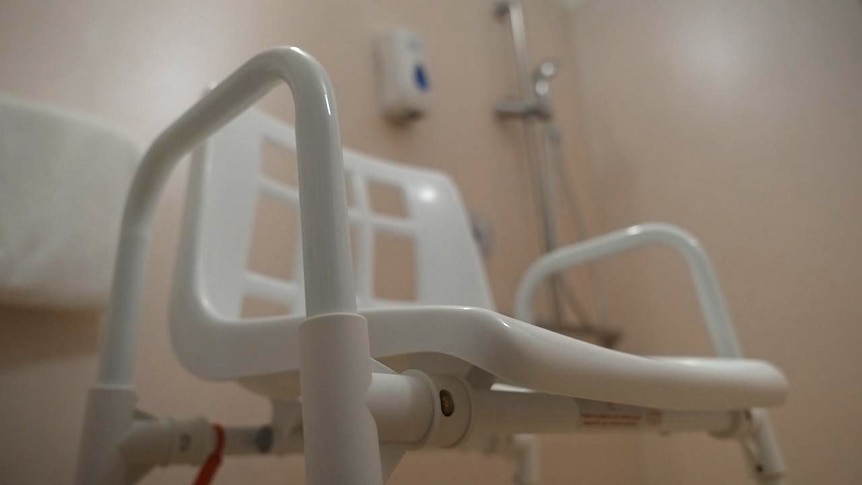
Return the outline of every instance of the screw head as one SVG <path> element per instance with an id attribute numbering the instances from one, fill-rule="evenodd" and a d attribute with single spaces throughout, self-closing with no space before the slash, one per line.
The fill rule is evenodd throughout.
<path id="1" fill-rule="evenodd" d="M 450 416 L 454 413 L 455 407 L 455 403 L 453 395 L 448 390 L 442 389 L 439 393 L 442 414 L 446 417 Z"/>

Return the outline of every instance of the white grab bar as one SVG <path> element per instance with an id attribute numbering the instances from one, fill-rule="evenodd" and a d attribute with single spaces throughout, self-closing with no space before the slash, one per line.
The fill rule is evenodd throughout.
<path id="1" fill-rule="evenodd" d="M 183 155 L 254 103 L 281 81 L 290 85 L 295 100 L 303 253 L 308 321 L 303 326 L 299 347 L 319 350 L 314 354 L 302 352 L 301 366 L 306 459 L 309 484 L 333 483 L 344 477 L 351 477 L 351 483 L 382 484 L 376 426 L 363 400 L 372 376 L 366 320 L 357 314 L 351 266 L 342 157 L 333 89 L 325 70 L 315 59 L 296 47 L 278 47 L 253 57 L 180 117 L 155 140 L 141 161 L 126 203 L 96 383 L 89 394 L 78 467 L 77 484 L 124 484 L 125 469 L 116 445 L 131 424 L 135 395 L 132 385 L 135 336 L 139 314 L 153 217 L 162 188 L 173 168 Z M 320 348 L 337 349 L 339 359 L 334 359 Z"/>
<path id="2" fill-rule="evenodd" d="M 535 261 L 527 270 L 517 290 L 515 308 L 516 318 L 529 322 L 533 320 L 532 301 L 536 288 L 541 281 L 551 275 L 572 267 L 652 244 L 660 244 L 672 248 L 683 256 L 691 273 L 707 329 L 717 355 L 724 357 L 743 357 L 718 281 L 707 254 L 694 236 L 671 224 L 649 223 L 633 226 L 553 251 Z"/>
<path id="3" fill-rule="evenodd" d="M 533 320 L 532 301 L 539 283 L 549 276 L 569 268 L 623 252 L 654 244 L 666 245 L 680 253 L 686 262 L 694 282 L 697 296 L 709 335 L 716 354 L 722 357 L 741 358 L 742 354 L 715 272 L 707 254 L 695 237 L 680 228 L 668 224 L 648 223 L 634 226 L 556 250 L 540 258 L 530 265 L 520 283 L 516 294 L 515 313 L 519 320 L 529 322 Z M 752 477 L 760 484 L 782 485 L 785 468 L 783 460 L 771 422 L 765 412 L 758 409 L 748 414 L 755 423 L 753 433 L 741 439 Z"/>

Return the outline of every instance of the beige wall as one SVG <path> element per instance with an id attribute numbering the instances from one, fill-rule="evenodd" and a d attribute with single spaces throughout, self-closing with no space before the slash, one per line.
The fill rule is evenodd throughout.
<path id="1" fill-rule="evenodd" d="M 857 0 L 666 0 L 594 0 L 573 14 L 571 34 L 578 74 L 579 108 L 606 230 L 646 219 L 678 223 L 698 235 L 715 260 L 746 353 L 772 361 L 784 369 L 792 384 L 790 400 L 773 414 L 795 484 L 862 484 L 862 418 L 862 361 L 858 347 L 862 340 L 862 255 L 862 218 L 862 8 Z M 630 272 L 610 284 L 612 320 L 626 327 L 628 346 L 648 353 L 700 353 L 708 348 L 681 262 L 657 250 L 605 266 L 608 276 Z M 642 484 L 742 483 L 739 452 L 702 437 L 643 440 Z"/>
<path id="2" fill-rule="evenodd" d="M 496 246 L 488 267 L 500 308 L 509 311 L 517 276 L 538 251 L 524 165 L 519 129 L 496 122 L 490 114 L 496 99 L 514 90 L 508 29 L 491 18 L 491 0 L 419 2 L 338 0 L 317 1 L 283 0 L 112 1 L 106 0 L 47 1 L 1 0 L 0 9 L 0 90 L 102 116 L 133 134 L 144 145 L 197 98 L 207 84 L 222 78 L 241 62 L 263 48 L 279 44 L 298 44 L 319 58 L 329 70 L 337 92 L 345 144 L 358 150 L 445 170 L 455 176 L 471 209 L 494 223 Z M 93 378 L 99 317 L 7 309 L 0 309 L 0 482 L 7 484 L 68 483 L 72 471 L 85 390 Z M 201 382 L 182 370 L 172 356 L 165 328 L 166 305 L 184 182 L 184 169 L 172 178 L 159 210 L 137 358 L 140 404 L 145 410 L 164 415 L 203 414 L 225 423 L 259 423 L 268 417 L 268 404 L 233 385 Z M 435 99 L 428 119 L 405 129 L 383 123 L 377 111 L 370 45 L 372 35 L 395 25 L 410 28 L 426 40 Z M 393 483 L 504 483 L 512 469 L 503 459 L 449 454 L 421 454 L 409 457 L 398 470 Z M 560 106 L 574 106 L 574 82 L 566 17 L 557 5 L 536 0 L 527 4 L 534 53 L 563 61 L 556 94 Z M 634 440 L 610 437 L 597 440 L 555 440 L 545 457 L 552 483 L 571 483 L 576 475 L 609 476 L 617 483 L 633 482 L 632 468 L 616 467 L 608 474 L 586 457 L 588 452 L 615 449 L 617 453 L 633 451 Z M 220 483 L 283 483 L 301 476 L 301 459 L 228 460 L 220 476 Z M 285 90 L 269 98 L 265 106 L 279 116 L 292 120 L 291 101 Z M 153 474 L 145 483 L 190 483 L 190 468 Z M 575 133 L 574 111 L 562 109 L 559 116 L 564 132 Z M 578 140 L 571 136 L 568 148 L 575 153 Z M 582 458 L 577 466 L 571 466 L 573 456 Z"/>
<path id="3" fill-rule="evenodd" d="M 713 254 L 747 353 L 774 361 L 787 371 L 794 388 L 790 402 L 774 415 L 796 483 L 859 483 L 862 477 L 855 455 L 861 447 L 859 361 L 851 350 L 862 338 L 857 294 L 862 278 L 862 259 L 852 251 L 862 243 L 862 228 L 855 217 L 862 181 L 862 100 L 859 89 L 862 78 L 862 15 L 857 1 L 683 1 L 595 0 L 568 19 L 553 2 L 526 1 L 533 53 L 564 62 L 554 86 L 559 116 L 582 200 L 598 199 L 605 230 L 642 220 L 666 220 L 692 229 Z M 500 95 L 513 91 L 508 32 L 489 16 L 490 1 L 401 2 L 268 0 L 168 1 L 0 1 L 0 90 L 100 115 L 147 142 L 211 83 L 261 48 L 286 43 L 303 46 L 327 65 L 337 89 L 345 143 L 359 150 L 449 171 L 460 185 L 470 208 L 494 222 L 497 245 L 488 265 L 499 307 L 509 311 L 516 278 L 537 251 L 537 239 L 523 226 L 533 220 L 518 130 L 494 121 L 489 112 Z M 0 482 L 14 484 L 66 483 L 72 470 L 85 388 L 93 377 L 99 317 L 0 308 Z M 200 382 L 183 371 L 172 357 L 163 323 L 184 180 L 182 170 L 172 179 L 157 217 L 157 233 L 137 360 L 141 406 L 158 414 L 203 414 L 227 423 L 255 423 L 267 418 L 267 403 L 231 385 Z M 740 483 L 742 472 L 737 448 L 702 436 L 647 439 L 611 436 L 545 439 L 543 458 L 549 483 L 627 484 Z M 657 250 L 606 265 L 613 322 L 626 328 L 625 349 L 648 352 L 701 353 L 709 351 L 680 262 Z M 428 42 L 435 101 L 429 118 L 407 129 L 388 126 L 377 116 L 369 38 L 390 26 L 410 27 Z M 393 483 L 504 483 L 512 470 L 502 459 L 432 453 L 410 455 L 396 473 Z M 228 460 L 220 478 L 224 482 L 278 483 L 301 476 L 301 459 Z M 155 473 L 146 483 L 189 483 L 191 469 Z M 292 119 L 290 97 L 282 91 L 265 105 L 281 117 Z"/>

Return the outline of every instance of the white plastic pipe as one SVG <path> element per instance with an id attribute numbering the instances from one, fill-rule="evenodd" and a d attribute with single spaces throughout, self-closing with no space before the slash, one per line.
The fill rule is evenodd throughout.
<path id="1" fill-rule="evenodd" d="M 90 399 L 96 399 L 113 391 L 135 395 L 132 386 L 135 334 L 138 320 L 153 217 L 162 188 L 178 160 L 204 139 L 254 103 L 280 82 L 287 82 L 294 95 L 296 116 L 300 198 L 307 313 L 310 317 L 334 314 L 355 315 L 356 308 L 350 257 L 342 160 L 333 88 L 324 69 L 316 60 L 298 48 L 281 46 L 264 52 L 251 59 L 186 112 L 157 138 L 143 158 L 131 187 L 126 203 L 96 383 Z M 306 460 L 317 464 L 307 470 L 310 484 L 326 483 L 327 468 L 336 468 L 341 473 L 352 474 L 354 483 L 381 483 L 377 437 L 373 422 L 353 421 L 335 416 L 328 416 L 334 425 L 320 429 L 319 446 L 306 447 Z M 80 451 L 77 480 L 79 484 L 124 483 L 104 473 L 117 468 L 116 446 L 130 424 L 133 405 L 126 398 L 121 409 L 104 410 L 107 402 L 88 403 L 88 409 L 100 409 L 99 413 L 88 411 Z M 366 332 L 365 340 L 357 338 L 346 360 L 305 359 L 301 368 L 303 390 L 338 386 L 343 383 L 325 380 L 361 376 L 358 386 L 367 386 L 371 376 L 370 355 L 364 318 L 351 319 Z M 368 412 L 363 400 L 353 393 L 350 400 L 340 403 L 345 417 Z M 304 419 L 323 420 L 316 412 L 326 408 L 311 395 L 303 397 Z M 337 463 L 328 461 L 322 454 L 335 447 L 354 458 Z M 102 414 L 129 416 L 113 419 L 116 425 L 106 427 Z M 328 339 L 339 339 L 339 335 L 324 335 L 318 343 L 325 346 Z M 357 359 L 366 359 L 368 366 L 351 367 Z M 322 365 L 330 367 L 325 373 L 314 368 Z"/>
<path id="2" fill-rule="evenodd" d="M 381 443 L 403 444 L 419 448 L 451 448 L 467 443 L 475 435 L 513 435 L 512 452 L 527 453 L 533 439 L 532 433 L 549 434 L 615 432 L 650 433 L 711 432 L 720 437 L 737 437 L 746 422 L 741 411 L 685 411 L 663 410 L 524 391 L 503 391 L 472 388 L 458 377 L 443 375 L 428 376 L 413 369 L 406 374 L 374 374 L 367 396 L 368 407 L 378 423 Z M 443 407 L 445 393 L 450 407 Z"/>
<path id="3" fill-rule="evenodd" d="M 783 485 L 786 470 L 782 454 L 768 413 L 762 409 L 754 409 L 752 412 L 754 429 L 750 437 L 743 440 L 743 444 L 747 462 L 750 469 L 750 474 L 756 483 L 764 485 Z"/>
<path id="4" fill-rule="evenodd" d="M 670 247 L 683 256 L 693 278 L 697 296 L 712 343 L 718 356 L 737 358 L 742 355 L 718 281 L 708 256 L 695 237 L 680 228 L 668 224 L 649 223 L 633 226 L 556 250 L 538 259 L 527 270 L 517 290 L 515 308 L 516 318 L 529 322 L 533 320 L 532 307 L 533 296 L 539 283 L 550 276 L 570 268 L 610 256 L 649 245 L 658 244 Z"/>
<path id="5" fill-rule="evenodd" d="M 180 419 L 168 418 L 141 420 L 136 420 L 133 424 L 120 445 L 125 462 L 130 465 L 165 466 L 177 464 L 200 465 L 216 450 L 218 439 L 213 424 L 202 417 Z M 270 449 L 262 449 L 258 442 L 262 427 L 225 427 L 222 454 L 226 456 L 254 456 L 268 453 Z"/>
<path id="6" fill-rule="evenodd" d="M 357 484 L 362 485 L 383 484 L 383 479 L 376 423 L 365 401 L 372 378 L 372 364 L 367 323 L 364 317 L 349 313 L 331 313 L 312 317 L 301 324 L 299 329 L 301 402 L 306 471 L 309 485 Z"/>
<path id="7" fill-rule="evenodd" d="M 130 386 L 114 386 L 97 383 L 88 391 L 84 422 L 84 426 L 79 447 L 76 474 L 74 483 L 78 485 L 124 485 L 129 482 L 128 471 L 119 444 L 132 425 L 136 399 L 135 390 Z"/>

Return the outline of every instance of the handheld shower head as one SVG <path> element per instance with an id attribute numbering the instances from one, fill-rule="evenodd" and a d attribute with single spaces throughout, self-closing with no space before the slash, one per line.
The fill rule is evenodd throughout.
<path id="1" fill-rule="evenodd" d="M 499 18 L 501 18 L 509 14 L 509 12 L 512 6 L 512 0 L 498 0 L 494 6 L 494 15 Z"/>

